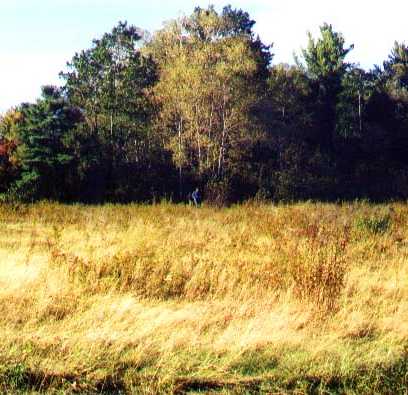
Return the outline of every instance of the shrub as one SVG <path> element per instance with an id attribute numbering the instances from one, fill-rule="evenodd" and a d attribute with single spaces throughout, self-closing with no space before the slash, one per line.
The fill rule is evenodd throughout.
<path id="1" fill-rule="evenodd" d="M 0 373 L 1 381 L 4 386 L 9 389 L 16 390 L 26 390 L 28 386 L 28 370 L 26 366 L 22 363 L 18 363 L 13 365 L 8 366 L 6 370 Z"/>
<path id="2" fill-rule="evenodd" d="M 301 301 L 306 301 L 312 304 L 319 310 L 330 312 L 335 310 L 337 302 L 344 286 L 345 278 L 347 271 L 347 264 L 345 251 L 348 240 L 348 236 L 329 235 L 318 232 L 311 239 L 300 242 L 290 262 L 289 272 L 293 282 L 293 291 L 295 296 Z"/>
<path id="3" fill-rule="evenodd" d="M 368 217 L 362 217 L 356 220 L 356 227 L 361 231 L 367 232 L 373 234 L 383 234 L 388 231 L 391 225 L 391 217 L 388 213 L 384 215 L 380 215 Z"/>
<path id="4" fill-rule="evenodd" d="M 208 203 L 217 207 L 221 207 L 225 205 L 230 202 L 231 198 L 231 187 L 230 182 L 226 179 L 222 180 L 211 180 L 207 183 L 206 188 L 205 198 Z"/>

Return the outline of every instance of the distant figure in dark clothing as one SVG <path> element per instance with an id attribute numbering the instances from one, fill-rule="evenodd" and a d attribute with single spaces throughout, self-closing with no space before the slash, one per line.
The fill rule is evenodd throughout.
<path id="1" fill-rule="evenodd" d="M 199 191 L 199 189 L 197 188 L 192 192 L 191 197 L 191 201 L 197 208 L 201 203 L 201 199 Z"/>

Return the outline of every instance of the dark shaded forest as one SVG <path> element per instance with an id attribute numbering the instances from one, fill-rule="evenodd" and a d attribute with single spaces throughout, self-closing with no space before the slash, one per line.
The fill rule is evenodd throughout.
<path id="1" fill-rule="evenodd" d="M 321 25 L 319 38 L 309 35 L 307 47 L 297 56 L 296 65 L 273 64 L 273 47 L 263 43 L 253 30 L 255 23 L 247 12 L 227 6 L 220 13 L 212 6 L 206 9 L 196 8 L 192 15 L 171 21 L 152 35 L 125 22 L 119 22 L 112 31 L 93 41 L 88 49 L 75 54 L 61 74 L 62 87 L 45 86 L 37 103 L 23 103 L 11 109 L 0 118 L 0 196 L 3 201 L 31 201 L 46 199 L 68 202 L 107 202 L 156 201 L 164 198 L 183 202 L 191 190 L 198 186 L 208 202 L 220 205 L 250 199 L 289 201 L 309 199 L 328 200 L 345 200 L 365 198 L 376 201 L 408 198 L 408 46 L 397 41 L 383 64 L 367 71 L 347 61 L 347 56 L 354 46 L 346 46 L 344 36 L 328 24 Z"/>

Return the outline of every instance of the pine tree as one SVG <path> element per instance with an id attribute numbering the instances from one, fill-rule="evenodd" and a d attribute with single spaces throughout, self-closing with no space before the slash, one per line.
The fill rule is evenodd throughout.
<path id="1" fill-rule="evenodd" d="M 60 89 L 52 86 L 44 86 L 42 90 L 42 97 L 34 104 L 26 104 L 22 106 L 23 121 L 20 125 L 18 131 L 18 137 L 20 144 L 18 148 L 18 155 L 21 166 L 21 176 L 14 184 L 10 192 L 18 198 L 32 200 L 44 198 L 51 199 L 63 199 L 69 192 L 66 188 L 66 178 L 70 165 L 73 160 L 73 153 L 69 146 L 69 139 L 76 125 L 82 119 L 79 111 L 71 106 L 62 95 Z"/>

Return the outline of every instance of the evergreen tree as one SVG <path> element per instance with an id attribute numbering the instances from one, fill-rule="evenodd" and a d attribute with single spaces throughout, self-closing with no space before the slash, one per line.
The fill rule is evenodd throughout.
<path id="1" fill-rule="evenodd" d="M 88 180 L 83 188 L 98 196 L 94 198 L 107 199 L 123 198 L 132 187 L 128 184 L 130 179 L 145 179 L 141 171 L 147 171 L 156 159 L 156 145 L 150 132 L 150 118 L 152 111 L 145 90 L 155 83 L 156 77 L 155 65 L 151 59 L 140 52 L 143 32 L 139 29 L 124 22 L 120 22 L 111 31 L 98 40 L 94 40 L 91 48 L 76 54 L 68 65 L 68 72 L 60 74 L 66 81 L 65 89 L 70 100 L 82 109 L 86 122 L 81 129 L 83 134 L 80 140 L 90 148 L 82 152 L 84 161 L 83 172 Z"/>
<path id="2" fill-rule="evenodd" d="M 18 155 L 21 166 L 21 177 L 15 181 L 10 192 L 19 198 L 33 200 L 44 198 L 51 199 L 63 199 L 69 196 L 67 177 L 73 157 L 69 144 L 70 137 L 81 118 L 80 112 L 69 104 L 63 96 L 58 88 L 51 86 L 44 86 L 42 90 L 42 98 L 34 104 L 24 104 L 21 108 L 23 119 L 18 128 L 18 139 L 20 143 L 18 147 Z"/>
<path id="3" fill-rule="evenodd" d="M 350 66 L 344 59 L 353 48 L 353 44 L 349 47 L 345 47 L 345 40 L 341 33 L 335 32 L 331 24 L 325 24 L 320 27 L 320 36 L 316 41 L 309 32 L 309 39 L 307 48 L 302 51 L 303 58 L 306 66 L 306 71 L 310 78 L 314 94 L 311 98 L 316 104 L 315 109 L 315 116 L 318 133 L 316 139 L 324 150 L 333 151 L 335 149 L 333 139 L 335 134 L 336 124 L 336 109 L 337 97 L 341 91 L 343 77 Z"/>

